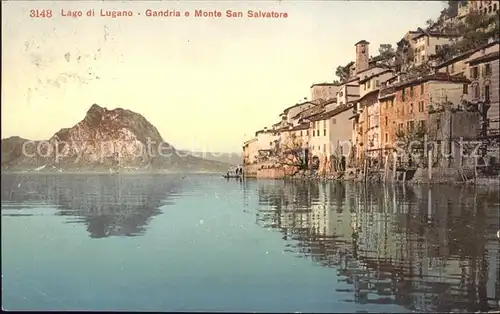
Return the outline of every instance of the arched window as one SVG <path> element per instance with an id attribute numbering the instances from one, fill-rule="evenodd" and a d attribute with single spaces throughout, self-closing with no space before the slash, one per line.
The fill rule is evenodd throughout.
<path id="1" fill-rule="evenodd" d="M 471 85 L 472 97 L 475 99 L 480 98 L 480 92 L 479 83 L 476 82 Z"/>

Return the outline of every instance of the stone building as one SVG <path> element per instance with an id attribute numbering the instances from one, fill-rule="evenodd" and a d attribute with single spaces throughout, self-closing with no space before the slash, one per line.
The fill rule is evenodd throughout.
<path id="1" fill-rule="evenodd" d="M 379 125 L 380 131 L 380 146 L 382 151 L 385 151 L 385 148 L 389 148 L 392 147 L 392 140 L 395 136 L 395 128 L 391 127 L 393 121 L 388 119 L 391 117 L 395 117 L 396 115 L 394 103 L 395 105 L 396 88 L 393 86 L 383 88 L 379 91 L 378 100 L 380 104 L 379 108 L 380 112 L 380 121 Z"/>
<path id="2" fill-rule="evenodd" d="M 429 60 L 429 58 L 435 55 L 440 46 L 453 44 L 456 40 L 460 38 L 459 36 L 446 34 L 440 32 L 428 31 L 424 31 L 417 35 L 412 38 L 413 43 L 414 57 L 413 63 L 417 66 L 423 64 Z"/>
<path id="3" fill-rule="evenodd" d="M 284 110 L 280 115 L 281 121 L 276 124 L 277 129 L 278 128 L 286 126 L 289 124 L 294 124 L 294 120 L 293 117 L 297 115 L 299 113 L 310 108 L 312 108 L 316 106 L 316 104 L 310 101 L 305 101 L 301 103 L 298 103 L 285 109 Z"/>
<path id="4" fill-rule="evenodd" d="M 348 158 L 352 146 L 351 137 L 351 123 L 349 119 L 352 111 L 352 106 L 347 105 L 343 105 L 323 113 L 310 117 L 310 134 L 309 149 L 312 161 L 317 162 L 318 170 L 322 173 L 329 173 L 332 169 L 331 164 L 332 156 Z"/>
<path id="5" fill-rule="evenodd" d="M 500 52 L 497 44 L 496 51 L 488 53 L 481 51 L 472 54 L 467 61 L 470 71 L 470 79 L 471 81 L 469 90 L 470 94 L 470 100 L 475 103 L 485 103 L 490 104 L 487 117 L 489 121 L 488 128 L 488 132 L 490 135 L 499 134 L 500 127 L 499 123 L 500 115 L 500 110 L 499 105 L 500 101 L 499 96 L 499 84 L 500 78 L 499 74 L 500 58 Z"/>
<path id="6" fill-rule="evenodd" d="M 475 12 L 479 12 L 483 14 L 497 14 L 500 8 L 500 4 L 496 1 L 486 0 L 467 0 L 465 1 L 459 1 L 458 8 L 458 18 L 461 19 L 465 18 L 469 13 Z"/>
<path id="7" fill-rule="evenodd" d="M 447 102 L 457 105 L 467 99 L 463 94 L 463 85 L 471 83 L 464 76 L 451 76 L 441 73 L 437 73 L 416 79 L 396 84 L 381 91 L 379 98 L 383 98 L 384 102 L 380 109 L 380 115 L 382 123 L 382 135 L 384 148 L 392 148 L 395 141 L 398 140 L 398 133 L 408 134 L 415 130 L 419 129 L 426 130 L 429 112 L 440 110 L 443 104 Z"/>
<path id="8" fill-rule="evenodd" d="M 459 168 L 466 167 L 474 167 L 474 157 L 469 155 L 474 154 L 477 146 L 476 138 L 480 135 L 479 131 L 481 118 L 479 112 L 469 112 L 462 109 L 458 110 L 446 105 L 444 108 L 430 113 L 428 119 L 428 126 L 427 130 L 428 142 L 432 147 L 428 147 L 433 150 L 434 161 L 441 167 Z"/>
<path id="9" fill-rule="evenodd" d="M 380 118 L 380 108 L 378 98 L 379 91 L 377 89 L 369 92 L 359 99 L 353 112 L 355 114 L 349 118 L 353 119 L 352 126 L 352 140 L 356 150 L 356 154 L 355 156 L 358 161 L 363 159 L 366 155 L 374 156 L 378 153 L 380 146 L 380 140 L 379 142 L 380 132 L 379 124 Z"/>
<path id="10" fill-rule="evenodd" d="M 253 138 L 243 143 L 243 163 L 244 165 L 248 165 L 252 164 L 256 162 L 256 158 L 258 153 L 257 138 Z"/>
<path id="11" fill-rule="evenodd" d="M 488 117 L 491 121 L 489 125 L 489 133 L 494 134 L 498 132 L 499 127 L 498 119 L 500 114 L 499 103 L 499 53 L 500 49 L 498 40 L 496 41 L 491 41 L 487 44 L 457 56 L 449 60 L 438 65 L 435 70 L 439 73 L 445 73 L 453 76 L 462 75 L 471 81 L 469 85 L 463 87 L 462 93 L 467 96 L 472 102 L 481 102 L 489 100 L 491 106 L 488 112 Z"/>
<path id="12" fill-rule="evenodd" d="M 316 83 L 318 84 L 314 84 L 310 87 L 311 91 L 311 101 L 313 102 L 318 101 L 322 101 L 321 102 L 330 100 L 336 98 L 337 93 L 340 89 L 340 84 L 332 83 Z"/>
<path id="13" fill-rule="evenodd" d="M 372 71 L 370 76 L 365 75 L 359 80 L 360 84 L 360 97 L 354 107 L 354 114 L 351 118 L 353 119 L 352 128 L 352 140 L 356 148 L 356 158 L 359 160 L 367 154 L 373 157 L 379 154 L 381 141 L 380 140 L 380 106 L 378 99 L 379 89 L 394 75 L 392 70 L 378 67 L 372 67 Z"/>

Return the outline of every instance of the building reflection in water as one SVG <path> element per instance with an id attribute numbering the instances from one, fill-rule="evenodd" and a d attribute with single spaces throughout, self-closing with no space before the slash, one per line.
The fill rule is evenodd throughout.
<path id="1" fill-rule="evenodd" d="M 8 175 L 2 176 L 2 202 L 9 202 L 13 204 L 10 208 L 25 207 L 31 204 L 38 207 L 43 204 L 56 206 L 58 210 L 57 215 L 68 216 L 68 223 L 81 223 L 87 225 L 87 230 L 91 238 L 100 238 L 112 236 L 134 236 L 142 234 L 152 217 L 160 213 L 160 207 L 169 203 L 173 196 L 179 193 L 181 181 L 173 177 L 169 179 L 161 175 L 69 175 L 57 174 L 55 175 L 38 175 L 24 176 Z"/>
<path id="2" fill-rule="evenodd" d="M 410 310 L 425 311 L 477 311 L 498 310 L 500 298 L 500 243 L 496 237 L 496 232 L 499 228 L 499 202 L 498 193 L 480 193 L 473 188 L 437 186 L 430 189 L 425 186 L 369 186 L 328 182 L 301 182 L 263 181 L 258 183 L 260 209 L 257 215 L 260 226 L 278 228 L 286 241 L 286 250 L 302 257 L 308 257 L 324 266 L 336 269 L 341 279 L 339 291 L 352 292 L 354 298 L 345 302 L 398 304 Z"/>

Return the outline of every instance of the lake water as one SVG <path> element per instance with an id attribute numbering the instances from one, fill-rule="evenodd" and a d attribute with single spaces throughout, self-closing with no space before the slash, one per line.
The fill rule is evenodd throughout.
<path id="1" fill-rule="evenodd" d="M 188 311 L 326 312 L 486 311 L 500 309 L 500 242 L 496 235 L 499 225 L 499 192 L 480 192 L 473 188 L 449 187 L 367 186 L 329 182 L 237 181 L 209 175 L 82 175 L 2 174 L 2 306 L 9 310 L 87 310 Z"/>

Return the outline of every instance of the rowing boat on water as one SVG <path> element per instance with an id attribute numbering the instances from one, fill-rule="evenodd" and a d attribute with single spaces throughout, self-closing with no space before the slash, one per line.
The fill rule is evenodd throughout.
<path id="1" fill-rule="evenodd" d="M 240 175 L 222 175 L 223 178 L 229 179 L 233 178 L 238 179 L 243 177 Z"/>

